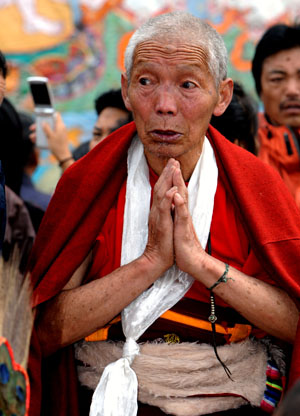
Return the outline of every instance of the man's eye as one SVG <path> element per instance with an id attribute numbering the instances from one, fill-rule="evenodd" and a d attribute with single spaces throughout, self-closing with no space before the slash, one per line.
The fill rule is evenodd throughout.
<path id="1" fill-rule="evenodd" d="M 269 80 L 274 83 L 278 83 L 282 81 L 284 79 L 282 78 L 274 78 Z"/>
<path id="2" fill-rule="evenodd" d="M 142 85 L 146 85 L 145 86 L 150 84 L 150 80 L 147 78 L 143 77 L 139 79 L 139 83 Z"/>
<path id="3" fill-rule="evenodd" d="M 190 89 L 194 88 L 196 87 L 195 83 L 194 83 L 190 81 L 186 81 L 184 82 L 183 82 L 181 86 L 183 87 L 181 88 Z"/>

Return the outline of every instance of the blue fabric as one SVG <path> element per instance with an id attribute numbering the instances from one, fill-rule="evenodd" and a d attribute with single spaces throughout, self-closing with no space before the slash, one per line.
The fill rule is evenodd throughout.
<path id="1" fill-rule="evenodd" d="M 10 374 L 7 365 L 5 363 L 1 363 L 0 366 L 0 380 L 1 384 L 5 384 L 4 385 L 8 383 L 10 379 Z"/>
<path id="2" fill-rule="evenodd" d="M 51 195 L 49 194 L 44 193 L 36 189 L 31 179 L 28 175 L 24 174 L 23 175 L 22 183 L 20 191 L 20 196 L 25 202 L 29 202 L 30 203 L 34 206 L 46 211 L 46 210 L 51 198 Z"/>
<path id="3" fill-rule="evenodd" d="M 3 173 L 1 161 L 0 162 L 0 251 L 2 250 L 2 246 L 4 238 L 6 223 L 6 207 L 5 188 L 5 182 L 4 173 Z"/>

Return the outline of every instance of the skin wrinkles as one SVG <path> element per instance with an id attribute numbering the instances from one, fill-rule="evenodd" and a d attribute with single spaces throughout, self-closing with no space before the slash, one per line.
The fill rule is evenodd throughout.
<path id="1" fill-rule="evenodd" d="M 139 136 L 145 147 L 145 154 L 149 164 L 157 174 L 161 173 L 169 158 L 174 158 L 179 161 L 185 180 L 189 179 L 201 153 L 204 137 L 208 127 L 212 113 L 219 116 L 225 110 L 226 106 L 223 101 L 224 91 L 233 82 L 228 79 L 221 82 L 217 89 L 214 80 L 208 69 L 207 60 L 207 54 L 202 47 L 193 45 L 180 43 L 176 40 L 171 44 L 161 43 L 157 41 L 150 41 L 144 42 L 136 48 L 130 82 L 128 82 L 125 73 L 122 77 L 123 98 L 128 109 L 133 112 Z M 231 87 L 227 92 L 231 96 Z M 173 53 L 180 49 L 180 54 Z"/>
<path id="2" fill-rule="evenodd" d="M 144 60 L 146 61 L 153 56 L 153 53 L 157 54 L 158 57 L 165 58 L 171 62 L 177 60 L 177 59 L 186 60 L 190 63 L 194 63 L 199 64 L 199 62 L 207 63 L 209 59 L 208 53 L 206 52 L 204 48 L 199 45 L 193 44 L 185 44 L 179 43 L 176 45 L 172 44 L 168 45 L 164 45 L 160 43 L 153 41 L 144 41 L 137 45 L 134 56 L 134 61 L 139 56 L 139 60 L 135 62 L 138 62 Z"/>
<path id="3" fill-rule="evenodd" d="M 203 62 L 203 67 L 201 73 L 199 70 L 199 62 L 195 63 L 189 62 L 189 65 L 185 64 L 186 61 L 178 57 L 175 58 L 173 63 L 173 58 L 170 59 L 171 63 L 168 65 L 170 66 L 174 65 L 180 72 L 178 79 L 179 83 L 184 78 L 191 81 L 195 80 L 199 83 L 199 87 L 201 87 L 206 90 L 211 95 L 216 94 L 215 87 L 207 84 L 207 77 L 211 78 L 210 72 L 205 62 Z M 141 67 L 141 71 L 147 73 L 148 70 L 150 75 L 156 71 L 160 71 L 159 67 L 159 63 L 149 61 L 148 59 L 144 59 L 139 57 L 136 64 L 136 70 L 134 75 L 139 76 L 139 70 Z M 161 58 L 162 60 L 165 58 Z"/>

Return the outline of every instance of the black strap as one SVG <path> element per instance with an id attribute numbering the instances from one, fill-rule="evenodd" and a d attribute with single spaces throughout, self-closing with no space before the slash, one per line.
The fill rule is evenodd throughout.
<path id="1" fill-rule="evenodd" d="M 287 150 L 287 154 L 290 155 L 294 154 L 293 153 L 293 152 L 289 138 L 289 137 L 288 133 L 284 133 L 284 139 Z"/>
<path id="2" fill-rule="evenodd" d="M 209 232 L 209 234 L 207 244 L 207 251 L 210 256 L 211 254 L 211 236 Z"/>
<path id="3" fill-rule="evenodd" d="M 217 351 L 216 334 L 215 321 L 216 323 L 217 318 L 215 314 L 214 315 L 215 309 L 215 301 L 214 294 L 212 289 L 208 289 L 210 290 L 211 309 L 211 313 L 209 318 L 207 319 L 210 321 L 212 329 L 212 341 L 214 350 L 216 357 L 220 363 L 223 367 L 226 374 L 231 381 L 234 381 L 231 376 L 231 372 L 224 362 L 221 359 Z M 207 251 L 210 256 L 212 251 L 211 248 L 211 237 L 209 232 L 209 234 L 207 244 Z"/>
<path id="4" fill-rule="evenodd" d="M 294 142 L 297 152 L 300 158 L 300 147 L 298 138 L 294 130 L 290 127 L 288 127 L 289 130 L 292 136 L 292 138 Z"/>
<path id="5" fill-rule="evenodd" d="M 212 330 L 213 346 L 216 357 L 220 363 L 223 367 L 226 374 L 230 380 L 234 382 L 234 381 L 231 376 L 232 374 L 230 370 L 226 365 L 221 359 L 218 354 L 217 350 L 216 341 L 216 334 L 215 323 L 213 322 L 211 322 Z"/>

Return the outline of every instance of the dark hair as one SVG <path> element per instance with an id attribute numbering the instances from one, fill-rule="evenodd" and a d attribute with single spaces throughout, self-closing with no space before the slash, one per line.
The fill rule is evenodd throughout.
<path id="1" fill-rule="evenodd" d="M 132 117 L 131 112 L 126 108 L 122 97 L 121 90 L 122 89 L 115 89 L 117 90 L 112 89 L 104 93 L 98 97 L 95 101 L 95 106 L 97 114 L 99 115 L 105 108 L 110 107 L 117 108 L 124 111 L 128 113 L 128 121 L 131 121 Z"/>
<path id="2" fill-rule="evenodd" d="M 261 76 L 263 63 L 266 58 L 279 52 L 283 50 L 287 50 L 296 47 L 300 46 L 300 25 L 289 26 L 285 24 L 277 24 L 270 27 L 264 34 L 260 40 L 257 45 L 252 63 L 252 72 L 255 82 L 257 94 L 260 95 L 261 91 Z"/>
<path id="3" fill-rule="evenodd" d="M 23 139 L 22 134 L 22 127 L 20 118 L 13 104 L 5 97 L 2 104 L 0 107 L 0 124 L 1 128 L 0 145 L 0 159 L 2 162 L 3 171 L 5 176 L 5 183 L 17 194 L 19 194 L 21 185 L 24 165 L 22 150 Z"/>
<path id="4" fill-rule="evenodd" d="M 7 65 L 5 57 L 1 51 L 0 52 L 0 69 L 2 73 L 4 79 L 6 78 L 7 72 Z"/>
<path id="5" fill-rule="evenodd" d="M 238 144 L 254 154 L 256 153 L 255 138 L 258 126 L 257 115 L 257 105 L 250 95 L 245 92 L 241 84 L 234 82 L 233 96 L 231 101 L 225 112 L 220 116 L 212 116 L 211 124 L 231 142 L 238 140 Z"/>
<path id="6" fill-rule="evenodd" d="M 30 127 L 35 121 L 35 120 L 32 116 L 32 115 L 22 111 L 18 111 L 18 113 L 20 120 L 22 128 L 22 138 L 23 136 L 22 145 L 22 163 L 24 167 L 29 164 L 32 165 L 37 165 L 38 162 L 36 158 L 35 149 L 35 145 L 33 141 L 29 137 L 31 133 L 30 128 Z"/>

